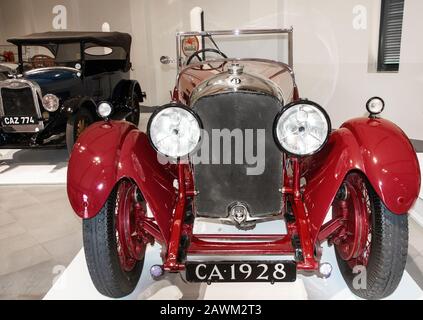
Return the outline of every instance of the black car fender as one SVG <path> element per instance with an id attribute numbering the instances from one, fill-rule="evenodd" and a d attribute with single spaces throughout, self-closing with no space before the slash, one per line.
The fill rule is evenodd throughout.
<path id="1" fill-rule="evenodd" d="M 144 102 L 145 97 L 146 99 L 146 94 L 142 90 L 140 85 L 138 81 L 134 80 L 121 80 L 115 88 L 114 92 L 113 93 L 114 101 L 121 101 L 127 104 L 131 101 L 135 93 L 136 94 L 140 97 L 140 102 Z"/>
<path id="2" fill-rule="evenodd" d="M 91 111 L 94 116 L 96 116 L 96 109 L 97 105 L 94 100 L 88 97 L 77 97 L 66 100 L 63 104 L 63 109 L 66 114 L 70 116 L 71 115 L 75 114 L 79 109 L 83 107 L 89 109 L 87 110 Z"/>

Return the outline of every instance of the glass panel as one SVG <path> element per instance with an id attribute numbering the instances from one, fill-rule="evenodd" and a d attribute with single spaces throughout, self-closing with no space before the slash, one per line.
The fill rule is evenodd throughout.
<path id="1" fill-rule="evenodd" d="M 91 47 L 86 49 L 85 50 L 85 54 L 93 56 L 104 56 L 109 55 L 113 53 L 113 49 L 106 47 Z"/>

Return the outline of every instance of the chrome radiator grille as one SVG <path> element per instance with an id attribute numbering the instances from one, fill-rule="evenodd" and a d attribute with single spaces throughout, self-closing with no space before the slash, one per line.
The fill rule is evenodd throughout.
<path id="1" fill-rule="evenodd" d="M 36 107 L 34 102 L 32 90 L 30 87 L 25 87 L 23 88 L 14 89 L 6 88 L 2 88 L 0 92 L 1 92 L 1 96 L 3 107 L 4 116 L 32 116 L 37 117 Z"/>
<path id="2" fill-rule="evenodd" d="M 9 117 L 20 117 L 31 118 L 35 120 L 35 123 L 27 123 L 19 125 L 7 124 L 3 123 L 0 127 L 2 131 L 10 133 L 31 133 L 38 132 L 44 129 L 44 125 L 43 121 L 40 121 L 41 117 L 40 103 L 41 95 L 41 90 L 37 83 L 22 79 L 13 79 L 0 82 L 0 118 Z"/>
<path id="3" fill-rule="evenodd" d="M 280 191 L 282 187 L 282 156 L 273 139 L 273 125 L 275 117 L 282 107 L 280 101 L 271 96 L 247 92 L 235 92 L 203 97 L 198 100 L 192 108 L 199 115 L 209 139 L 203 141 L 203 146 L 194 159 L 194 172 L 195 188 L 199 193 L 195 200 L 196 215 L 204 217 L 221 218 L 228 217 L 230 207 L 236 203 L 242 203 L 248 206 L 252 217 L 263 217 L 278 214 L 282 211 L 282 195 Z M 253 145 L 247 145 L 246 139 L 242 140 L 244 153 L 243 162 L 236 159 L 238 145 L 232 139 L 230 143 L 230 163 L 223 161 L 224 146 L 221 142 L 219 148 L 213 147 L 213 131 L 224 129 L 231 131 L 237 130 L 243 132 L 245 138 L 247 130 L 253 133 Z M 252 165 L 251 161 L 247 161 L 245 150 L 252 147 L 253 155 L 259 155 L 257 150 L 265 150 L 265 155 L 259 164 Z M 204 144 L 208 145 L 209 153 L 204 157 Z M 265 167 L 261 174 L 250 174 L 260 172 L 259 166 Z M 259 139 L 259 129 L 264 137 L 264 141 Z"/>

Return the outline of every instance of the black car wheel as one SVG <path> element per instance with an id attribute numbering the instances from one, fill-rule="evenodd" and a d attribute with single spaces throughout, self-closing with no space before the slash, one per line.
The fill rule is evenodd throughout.
<path id="1" fill-rule="evenodd" d="M 333 205 L 333 217 L 342 217 L 345 222 L 345 226 L 340 235 L 334 239 L 337 262 L 343 277 L 351 291 L 356 295 L 365 299 L 382 299 L 392 294 L 398 286 L 402 277 L 406 264 L 408 248 L 408 215 L 397 215 L 389 211 L 363 175 L 359 173 L 351 173 L 346 178 L 339 194 Z"/>
<path id="2" fill-rule="evenodd" d="M 124 180 L 120 182 L 111 194 L 97 216 L 83 221 L 83 238 L 86 260 L 90 275 L 95 286 L 100 293 L 108 297 L 119 298 L 126 296 L 133 292 L 140 278 L 143 268 L 147 239 L 142 229 L 142 220 L 146 213 L 146 205 L 136 185 L 129 181 Z"/>
<path id="3" fill-rule="evenodd" d="M 127 121 L 131 122 L 132 123 L 137 127 L 139 126 L 140 116 L 140 103 L 141 99 L 136 92 L 134 95 L 132 99 L 132 106 L 133 111 L 130 116 L 127 117 Z"/>
<path id="4" fill-rule="evenodd" d="M 95 121 L 93 115 L 88 109 L 84 108 L 80 108 L 76 113 L 69 117 L 67 124 L 66 133 L 66 140 L 67 148 L 70 154 L 72 150 L 75 143 L 84 130 Z"/>

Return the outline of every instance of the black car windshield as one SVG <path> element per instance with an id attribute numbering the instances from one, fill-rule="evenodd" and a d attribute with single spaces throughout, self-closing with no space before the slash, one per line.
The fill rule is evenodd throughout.
<path id="1" fill-rule="evenodd" d="M 80 44 L 78 43 L 68 43 L 70 44 L 65 44 L 38 46 L 23 46 L 23 56 L 24 68 L 26 71 L 34 69 L 58 66 L 75 68 L 81 59 Z"/>
<path id="2" fill-rule="evenodd" d="M 64 44 L 50 44 L 34 46 L 23 46 L 23 53 L 24 70 L 27 71 L 35 69 L 50 67 L 68 67 L 77 69 L 81 68 L 81 43 L 66 43 Z M 91 74 L 121 70 L 127 69 L 127 55 L 125 50 L 120 47 L 105 47 L 87 43 L 84 50 L 84 58 L 86 62 L 86 73 Z"/>

